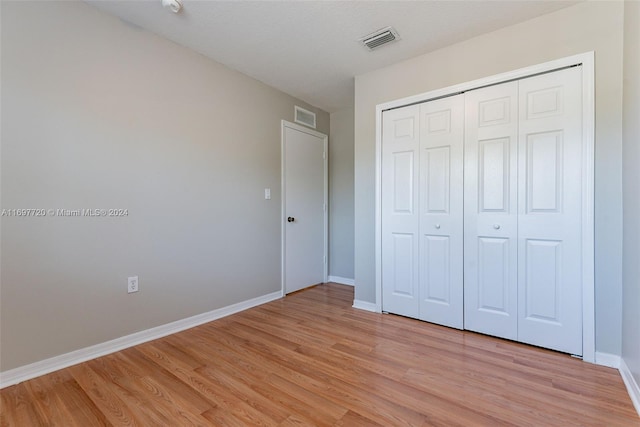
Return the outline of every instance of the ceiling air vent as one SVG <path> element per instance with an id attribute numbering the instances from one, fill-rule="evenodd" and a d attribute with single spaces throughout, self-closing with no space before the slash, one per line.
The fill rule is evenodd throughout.
<path id="1" fill-rule="evenodd" d="M 395 29 L 391 27 L 386 27 L 366 36 L 361 38 L 360 40 L 369 50 L 373 50 L 381 46 L 400 39 L 399 35 Z"/>

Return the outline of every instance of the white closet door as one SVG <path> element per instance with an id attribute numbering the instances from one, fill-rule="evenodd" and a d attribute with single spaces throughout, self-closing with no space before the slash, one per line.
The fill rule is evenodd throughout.
<path id="1" fill-rule="evenodd" d="M 518 228 L 519 261 L 518 272 L 518 337 L 520 341 L 582 356 L 581 227 L 581 184 L 582 130 L 581 68 L 574 67 L 569 69 L 520 80 L 519 179 Z"/>
<path id="2" fill-rule="evenodd" d="M 464 328 L 470 330 L 510 339 L 517 340 L 517 186 L 518 82 L 510 82 L 481 89 L 470 91 L 465 94 L 465 127 L 464 254 Z"/>
<path id="3" fill-rule="evenodd" d="M 456 328 L 462 329 L 463 325 L 463 158 L 464 121 L 464 94 L 420 104 L 420 319 Z"/>
<path id="4" fill-rule="evenodd" d="M 383 112 L 382 167 L 382 265 L 383 299 L 382 310 L 415 318 L 419 318 L 419 285 L 418 281 L 419 229 L 418 195 L 419 143 L 419 107 L 415 105 Z"/>

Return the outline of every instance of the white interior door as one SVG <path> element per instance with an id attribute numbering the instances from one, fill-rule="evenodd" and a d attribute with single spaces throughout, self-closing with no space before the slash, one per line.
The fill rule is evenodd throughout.
<path id="1" fill-rule="evenodd" d="M 420 183 L 420 202 L 419 293 L 420 297 L 419 318 L 431 322 L 462 329 L 463 325 L 463 153 L 464 131 L 464 95 L 458 95 L 420 104 Z"/>
<path id="2" fill-rule="evenodd" d="M 510 339 L 517 340 L 517 188 L 518 82 L 510 82 L 481 89 L 470 91 L 465 94 L 465 127 L 464 252 L 464 328 L 470 330 Z"/>
<path id="3" fill-rule="evenodd" d="M 419 318 L 419 285 L 418 281 L 419 249 L 418 179 L 419 159 L 419 106 L 414 105 L 383 112 L 382 175 L 382 196 L 381 200 L 382 216 L 382 310 L 415 318 Z"/>
<path id="4" fill-rule="evenodd" d="M 518 250 L 518 340 L 532 344 L 582 356 L 581 196 L 582 132 L 581 68 L 575 67 L 568 69 L 520 80 L 519 161 Z"/>
<path id="5" fill-rule="evenodd" d="M 283 173 L 283 211 L 284 215 L 283 228 L 283 287 L 286 294 L 326 281 L 327 219 L 327 136 L 289 122 L 283 121 L 282 127 Z"/>
<path id="6" fill-rule="evenodd" d="M 376 278 L 378 295 L 382 310 L 456 327 L 456 320 L 448 320 L 447 308 L 454 308 L 455 283 L 458 279 L 456 263 L 463 259 L 463 328 L 577 355 L 593 362 L 593 116 L 593 54 L 585 54 L 530 67 L 509 74 L 512 81 L 495 84 L 495 77 L 449 88 L 451 93 L 460 93 L 461 87 L 467 88 L 463 95 L 426 101 L 443 95 L 447 89 L 379 105 L 379 176 L 376 244 L 378 250 Z M 455 230 L 456 157 L 456 117 L 453 113 L 462 97 L 464 101 L 463 134 L 463 217 L 462 256 L 457 255 Z M 402 102 L 423 102 L 403 107 Z M 442 113 L 449 109 L 452 113 L 450 117 Z M 444 131 L 450 123 L 450 135 Z"/>

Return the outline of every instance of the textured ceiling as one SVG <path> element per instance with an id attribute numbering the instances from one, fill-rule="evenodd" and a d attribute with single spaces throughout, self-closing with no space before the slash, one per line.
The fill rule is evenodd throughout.
<path id="1" fill-rule="evenodd" d="M 205 1 L 183 0 L 184 8 L 180 14 L 174 14 L 162 8 L 161 1 L 93 1 L 89 3 L 128 22 L 158 34 L 329 112 L 349 107 L 353 104 L 354 76 L 386 66 L 463 40 L 575 4 L 576 1 L 280 1 Z M 359 38 L 385 26 L 394 26 L 403 40 L 370 52 L 357 42 Z"/>

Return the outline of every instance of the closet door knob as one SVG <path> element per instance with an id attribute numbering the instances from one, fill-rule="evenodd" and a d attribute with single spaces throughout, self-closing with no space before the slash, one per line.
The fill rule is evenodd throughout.
<path id="1" fill-rule="evenodd" d="M 494 229 L 498 230 L 502 227 L 498 224 L 494 224 L 493 227 Z"/>
<path id="2" fill-rule="evenodd" d="M 435 227 L 436 229 L 440 229 L 441 228 L 440 224 L 436 224 Z"/>

